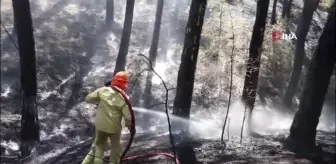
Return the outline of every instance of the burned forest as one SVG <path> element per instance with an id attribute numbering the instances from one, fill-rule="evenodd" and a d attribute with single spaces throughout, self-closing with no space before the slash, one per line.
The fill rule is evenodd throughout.
<path id="1" fill-rule="evenodd" d="M 336 155 L 336 106 L 335 99 L 336 83 L 335 0 L 54 0 L 0 0 L 1 14 L 1 63 L 0 164 L 189 164 L 334 164 Z"/>

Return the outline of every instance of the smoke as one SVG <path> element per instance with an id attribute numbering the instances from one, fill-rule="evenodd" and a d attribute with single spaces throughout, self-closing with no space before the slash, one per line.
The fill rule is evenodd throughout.
<path id="1" fill-rule="evenodd" d="M 294 115 L 284 114 L 274 107 L 268 106 L 256 106 L 252 113 L 252 117 L 251 126 L 252 130 L 258 133 L 268 135 L 276 135 L 281 134 L 288 133 L 294 117 Z M 233 135 L 239 135 L 242 126 L 244 111 L 245 108 L 242 102 L 236 100 L 231 107 L 229 114 L 230 123 L 226 126 L 225 136 L 228 132 Z M 322 131 L 333 132 L 335 131 L 335 113 L 331 114 L 328 110 L 329 106 L 324 105 L 322 111 L 319 123 L 317 129 Z M 218 111 L 211 114 L 212 118 L 200 120 L 207 123 L 203 125 L 207 125 L 216 126 L 216 129 L 221 129 L 224 121 L 224 111 Z M 247 135 L 246 130 L 248 126 L 247 118 L 245 120 L 244 131 L 244 135 Z M 203 118 L 204 113 L 200 112 L 193 117 Z M 211 134 L 204 133 L 202 136 L 206 137 Z M 218 131 L 215 136 L 218 137 L 219 135 Z"/>
<path id="2" fill-rule="evenodd" d="M 191 114 L 190 120 L 185 119 L 181 118 L 171 115 L 171 122 L 177 123 L 175 124 L 181 126 L 189 125 L 189 130 L 191 135 L 196 136 L 201 138 L 214 139 L 220 138 L 221 135 L 222 123 L 224 116 L 221 111 L 218 110 L 213 112 L 208 112 L 206 113 L 201 111 Z M 166 134 L 168 130 L 166 114 L 164 112 L 149 110 L 148 109 L 135 107 L 135 114 L 137 129 L 137 133 L 149 133 Z M 242 103 L 237 102 L 233 103 L 231 111 L 235 111 L 229 114 L 230 121 L 227 127 L 229 127 L 229 131 L 230 135 L 237 135 L 240 133 L 240 129 L 242 124 L 244 109 Z M 150 125 L 149 127 L 142 127 L 144 120 L 141 119 L 144 118 L 151 118 Z M 147 115 L 150 117 L 143 117 Z M 247 127 L 245 122 L 245 129 Z"/>
<path id="3" fill-rule="evenodd" d="M 221 137 L 221 133 L 224 120 L 225 112 L 218 108 L 217 110 L 207 112 L 203 110 L 199 110 L 191 114 L 190 120 L 183 119 L 175 116 L 170 116 L 172 122 L 178 122 L 181 126 L 189 124 L 189 130 L 191 135 L 208 139 L 218 139 Z M 265 135 L 277 135 L 282 134 L 287 135 L 294 116 L 290 115 L 284 114 L 271 107 L 263 106 L 256 106 L 252 115 L 251 127 L 253 131 Z M 136 115 L 137 132 L 140 133 L 149 133 L 148 132 L 160 134 L 168 134 L 168 129 L 166 117 L 164 112 L 150 110 L 142 108 L 134 108 Z M 224 138 L 235 136 L 239 136 L 241 131 L 245 107 L 242 102 L 237 101 L 232 104 L 228 117 L 229 119 L 224 134 Z M 335 118 L 328 117 L 327 106 L 324 106 L 317 130 L 328 131 L 335 131 Z M 143 115 L 147 115 L 155 121 L 150 123 L 150 127 L 141 127 L 143 120 L 141 119 Z M 246 118 L 245 120 L 243 136 L 248 136 L 247 129 L 249 125 Z"/>
<path id="4" fill-rule="evenodd" d="M 325 104 L 324 104 L 320 118 L 320 120 L 317 129 L 323 131 L 331 132 L 335 132 L 336 131 L 335 122 L 335 101 L 333 105 Z"/>

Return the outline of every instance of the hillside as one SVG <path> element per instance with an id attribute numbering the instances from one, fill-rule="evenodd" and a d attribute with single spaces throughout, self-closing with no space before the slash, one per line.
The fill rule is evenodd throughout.
<path id="1" fill-rule="evenodd" d="M 294 45 L 288 41 L 272 42 L 271 31 L 285 29 L 279 14 L 283 6 L 278 2 L 278 24 L 274 26 L 267 24 L 263 52 L 256 109 L 256 113 L 253 117 L 255 130 L 264 136 L 254 137 L 245 135 L 242 144 L 238 143 L 244 108 L 239 101 L 242 92 L 245 70 L 245 61 L 248 55 L 249 44 L 256 11 L 256 1 L 246 0 L 229 2 L 216 0 L 209 0 L 202 35 L 200 53 L 197 68 L 191 117 L 194 121 L 192 133 L 195 135 L 196 155 L 201 163 L 223 163 L 227 162 L 242 163 L 312 163 L 310 160 L 297 158 L 282 147 L 281 142 L 288 132 L 293 116 L 283 113 L 279 105 L 287 86 L 292 65 Z M 103 85 L 104 81 L 111 78 L 117 57 L 124 18 L 125 0 L 115 0 L 115 22 L 110 29 L 104 25 L 105 15 L 105 0 L 33 0 L 31 6 L 33 19 L 38 75 L 38 105 L 41 130 L 41 142 L 32 157 L 20 162 L 35 164 L 52 164 L 79 163 L 87 152 L 92 141 L 94 128 L 91 122 L 95 112 L 95 107 L 84 102 L 84 98 L 88 92 Z M 1 29 L 1 163 L 19 163 L 16 158 L 19 152 L 20 107 L 19 60 L 18 52 L 5 30 Z M 186 23 L 188 18 L 190 0 L 182 0 L 177 8 L 174 1 L 165 1 L 163 13 L 157 61 L 155 69 L 163 78 L 169 89 L 175 87 L 182 49 Z M 129 92 L 133 106 L 142 107 L 146 80 L 146 60 L 137 54 L 141 53 L 147 55 L 151 41 L 156 7 L 155 0 L 136 0 L 127 65 L 127 69 L 131 74 L 130 86 L 133 86 Z M 143 151 L 170 151 L 167 134 L 166 120 L 158 114 L 144 111 L 140 108 L 136 110 L 137 128 L 138 133 L 130 154 L 138 154 Z M 335 75 L 334 71 L 318 128 L 319 132 L 319 143 L 328 153 L 324 153 L 325 161 L 334 163 L 335 147 Z M 321 6 L 314 14 L 313 21 L 306 42 L 306 53 L 309 59 L 313 53 L 327 17 L 326 9 Z M 229 83 L 229 67 L 230 55 L 234 55 L 233 75 L 233 103 L 229 116 L 231 124 L 225 135 L 231 139 L 224 145 L 218 144 L 228 99 Z M 1 22 L 16 41 L 15 32 L 13 28 L 13 17 L 10 0 L 1 0 Z M 154 76 L 152 105 L 164 102 L 165 91 L 159 79 Z M 290 31 L 295 32 L 303 3 L 298 0 L 293 0 L 293 17 L 289 24 Z M 149 128 L 142 126 L 144 115 L 151 115 L 153 126 Z M 297 106 L 304 81 L 300 80 L 299 91 L 295 96 Z M 174 89 L 169 96 L 169 106 L 171 109 L 174 99 Z M 164 105 L 155 105 L 153 109 L 163 111 Z M 128 135 L 125 129 L 122 141 L 127 142 Z M 163 163 L 163 160 L 153 160 L 152 163 Z M 307 65 L 301 78 L 305 75 Z M 270 4 L 269 17 L 272 9 Z"/>

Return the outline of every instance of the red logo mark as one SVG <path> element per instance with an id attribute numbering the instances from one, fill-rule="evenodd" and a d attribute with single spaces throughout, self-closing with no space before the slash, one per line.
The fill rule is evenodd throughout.
<path id="1" fill-rule="evenodd" d="M 281 32 L 277 31 L 273 32 L 272 33 L 272 40 L 277 41 L 275 40 L 280 40 L 281 38 Z"/>

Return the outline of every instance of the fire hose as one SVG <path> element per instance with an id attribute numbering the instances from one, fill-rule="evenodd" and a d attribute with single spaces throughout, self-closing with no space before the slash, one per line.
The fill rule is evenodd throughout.
<path id="1" fill-rule="evenodd" d="M 131 116 L 131 120 L 130 137 L 128 143 L 120 159 L 121 162 L 124 162 L 132 160 L 139 158 L 147 158 L 157 156 L 164 156 L 174 161 L 175 161 L 176 164 L 180 164 L 180 163 L 176 157 L 176 160 L 173 154 L 163 152 L 159 152 L 144 154 L 133 156 L 126 157 L 126 155 L 132 145 L 135 134 L 135 121 L 134 112 L 132 108 L 132 106 L 127 95 L 121 90 L 119 88 L 112 86 L 110 87 L 121 94 L 129 108 L 128 107 Z"/>

